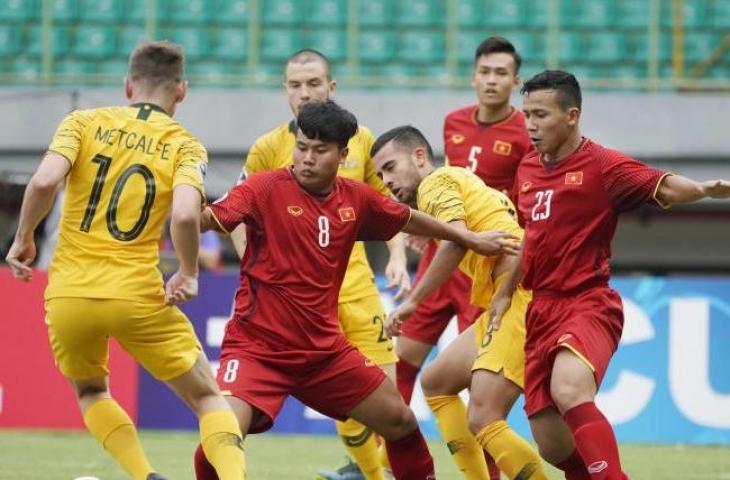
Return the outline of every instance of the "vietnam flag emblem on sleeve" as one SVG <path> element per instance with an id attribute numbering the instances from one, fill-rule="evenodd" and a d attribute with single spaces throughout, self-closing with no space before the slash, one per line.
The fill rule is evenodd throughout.
<path id="1" fill-rule="evenodd" d="M 348 222 L 355 221 L 356 217 L 355 212 L 353 207 L 343 207 L 345 208 L 340 208 L 338 211 L 341 221 L 346 222 Z"/>

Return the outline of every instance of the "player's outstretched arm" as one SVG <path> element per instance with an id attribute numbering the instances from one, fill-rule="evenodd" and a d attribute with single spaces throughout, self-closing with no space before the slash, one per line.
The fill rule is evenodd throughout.
<path id="1" fill-rule="evenodd" d="M 178 270 L 168 281 L 166 287 L 166 303 L 171 304 L 181 303 L 197 296 L 198 290 L 198 258 L 200 239 L 200 224 L 201 218 L 200 207 L 202 200 L 201 192 L 191 185 L 183 184 L 175 187 L 173 191 L 173 202 L 171 220 L 171 238 L 180 264 Z"/>
<path id="2" fill-rule="evenodd" d="M 399 233 L 386 242 L 389 252 L 389 259 L 385 269 L 385 274 L 387 282 L 386 288 L 398 287 L 398 291 L 395 296 L 395 300 L 400 300 L 405 295 L 409 293 L 411 288 L 411 283 L 407 268 L 407 260 L 404 234 Z"/>
<path id="3" fill-rule="evenodd" d="M 242 259 L 245 252 L 246 246 L 246 228 L 244 224 L 240 224 L 230 234 L 231 242 L 239 258 Z"/>
<path id="4" fill-rule="evenodd" d="M 730 181 L 726 180 L 714 180 L 699 182 L 690 179 L 679 175 L 667 175 L 661 181 L 657 189 L 655 197 L 660 204 L 666 206 L 677 203 L 690 203 L 705 198 L 718 198 L 716 199 L 730 198 Z"/>
<path id="5" fill-rule="evenodd" d="M 500 327 L 502 318 L 509 308 L 511 304 L 513 294 L 522 277 L 523 273 L 521 267 L 522 253 L 524 245 L 524 238 L 523 240 L 519 255 L 513 256 L 502 256 L 496 264 L 493 273 L 497 290 L 494 295 L 489 307 L 489 312 L 490 324 L 495 330 Z M 496 280 L 505 274 L 505 278 L 498 282 Z"/>
<path id="6" fill-rule="evenodd" d="M 36 255 L 36 249 L 34 241 L 34 232 L 40 222 L 48 213 L 51 209 L 56 192 L 71 168 L 71 164 L 67 158 L 55 152 L 48 152 L 27 185 L 24 195 L 17 229 L 14 240 L 6 256 L 6 260 L 11 269 L 13 276 L 23 281 L 29 281 L 33 275 L 30 266 Z"/>
<path id="7" fill-rule="evenodd" d="M 472 250 L 481 255 L 490 256 L 501 254 L 516 255 L 519 251 L 519 237 L 511 233 L 500 231 L 493 231 L 476 233 L 469 230 L 456 228 L 449 224 L 438 221 L 426 214 L 412 209 L 410 219 L 402 231 L 409 234 L 426 236 L 455 242 L 468 249 Z"/>

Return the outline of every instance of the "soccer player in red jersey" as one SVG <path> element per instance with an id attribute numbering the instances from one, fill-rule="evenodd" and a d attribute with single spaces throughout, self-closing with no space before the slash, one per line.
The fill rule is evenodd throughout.
<path id="1" fill-rule="evenodd" d="M 568 479 L 627 479 L 621 468 L 617 443 L 611 425 L 593 402 L 610 360 L 619 343 L 623 325 L 622 303 L 618 294 L 608 286 L 611 243 L 620 213 L 648 204 L 667 207 L 675 203 L 693 202 L 703 198 L 730 198 L 730 182 L 722 180 L 698 182 L 649 167 L 620 152 L 608 149 L 582 136 L 579 127 L 581 112 L 581 90 L 574 76 L 563 71 L 544 71 L 526 82 L 522 89 L 528 132 L 537 151 L 528 155 L 519 166 L 516 181 L 519 214 L 525 228 L 521 267 L 514 269 L 508 281 L 513 286 L 522 275 L 523 286 L 533 290 L 533 300 L 528 309 L 526 323 L 525 409 L 530 419 L 533 435 L 544 458 L 565 471 Z M 555 433 L 565 428 L 563 419 L 575 439 L 575 449 L 555 440 Z M 499 317 L 511 301 L 505 295 L 492 302 L 495 319 Z"/>
<path id="2" fill-rule="evenodd" d="M 347 143 L 357 130 L 356 117 L 331 101 L 303 106 L 297 118 L 298 131 L 292 167 L 254 175 L 203 212 L 203 227 L 229 232 L 242 223 L 246 223 L 248 244 L 241 265 L 241 276 L 233 319 L 226 326 L 217 381 L 236 413 L 243 434 L 261 432 L 270 428 L 288 394 L 328 416 L 340 419 L 352 417 L 383 436 L 396 479 L 434 479 L 432 460 L 414 416 L 383 371 L 351 345 L 343 335 L 337 319 L 338 293 L 355 240 L 386 240 L 400 231 L 452 240 L 481 252 L 514 252 L 514 236 L 500 231 L 481 234 L 459 231 L 420 212 L 413 211 L 362 183 L 336 176 L 339 164 L 347 158 Z M 196 455 L 196 472 L 199 479 L 210 478 L 204 456 Z"/>

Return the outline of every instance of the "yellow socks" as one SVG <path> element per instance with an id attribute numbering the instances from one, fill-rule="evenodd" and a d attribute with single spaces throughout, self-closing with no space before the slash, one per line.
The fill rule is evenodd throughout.
<path id="1" fill-rule="evenodd" d="M 220 480 L 242 480 L 245 476 L 245 461 L 240 430 L 237 419 L 231 411 L 225 410 L 220 410 L 207 413 L 201 416 L 199 423 L 201 444 L 206 457 L 217 473 Z"/>
<path id="2" fill-rule="evenodd" d="M 433 412 L 441 435 L 458 467 L 462 473 L 465 479 L 488 479 L 489 475 L 482 450 L 470 430 L 468 425 L 466 408 L 458 395 L 441 395 L 426 398 L 427 403 Z"/>
<path id="3" fill-rule="evenodd" d="M 372 431 L 360 423 L 352 419 L 349 419 L 344 422 L 336 421 L 336 429 L 344 444 L 346 449 L 360 468 L 366 479 L 371 480 L 385 480 L 379 451 L 375 435 Z"/>
<path id="4" fill-rule="evenodd" d="M 510 479 L 531 480 L 548 480 L 539 456 L 527 441 L 512 431 L 506 421 L 501 420 L 492 423 L 484 428 L 477 434 L 476 439 L 481 446 L 492 456 L 499 467 Z"/>
<path id="5" fill-rule="evenodd" d="M 88 430 L 122 467 L 135 479 L 145 480 L 148 474 L 153 471 L 142 448 L 135 426 L 129 416 L 112 398 L 100 400 L 92 404 L 83 414 L 85 424 Z"/>

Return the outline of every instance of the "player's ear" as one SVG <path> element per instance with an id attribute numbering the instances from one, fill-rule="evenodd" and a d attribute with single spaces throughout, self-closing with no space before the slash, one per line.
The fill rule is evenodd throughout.
<path id="1" fill-rule="evenodd" d="M 568 122 L 570 126 L 575 126 L 578 124 L 580 117 L 581 112 L 579 108 L 575 107 L 571 107 L 568 111 Z"/>
<path id="2" fill-rule="evenodd" d="M 413 152 L 412 156 L 415 162 L 416 166 L 420 168 L 421 167 L 426 163 L 426 153 L 425 149 L 421 147 L 417 147 Z"/>
<path id="3" fill-rule="evenodd" d="M 188 84 L 187 80 L 185 80 L 178 86 L 176 90 L 175 101 L 177 103 L 179 103 L 183 101 L 187 93 L 188 88 Z"/>
<path id="4" fill-rule="evenodd" d="M 328 91 L 330 96 L 333 96 L 335 92 L 337 84 L 336 80 L 335 79 L 331 79 L 328 83 Z"/>
<path id="5" fill-rule="evenodd" d="M 132 83 L 129 77 L 125 76 L 124 80 L 125 94 L 127 99 L 131 99 L 133 95 L 133 90 Z"/>
<path id="6" fill-rule="evenodd" d="M 349 153 L 349 146 L 348 148 L 347 146 L 340 150 L 340 162 L 341 164 L 345 162 Z"/>

